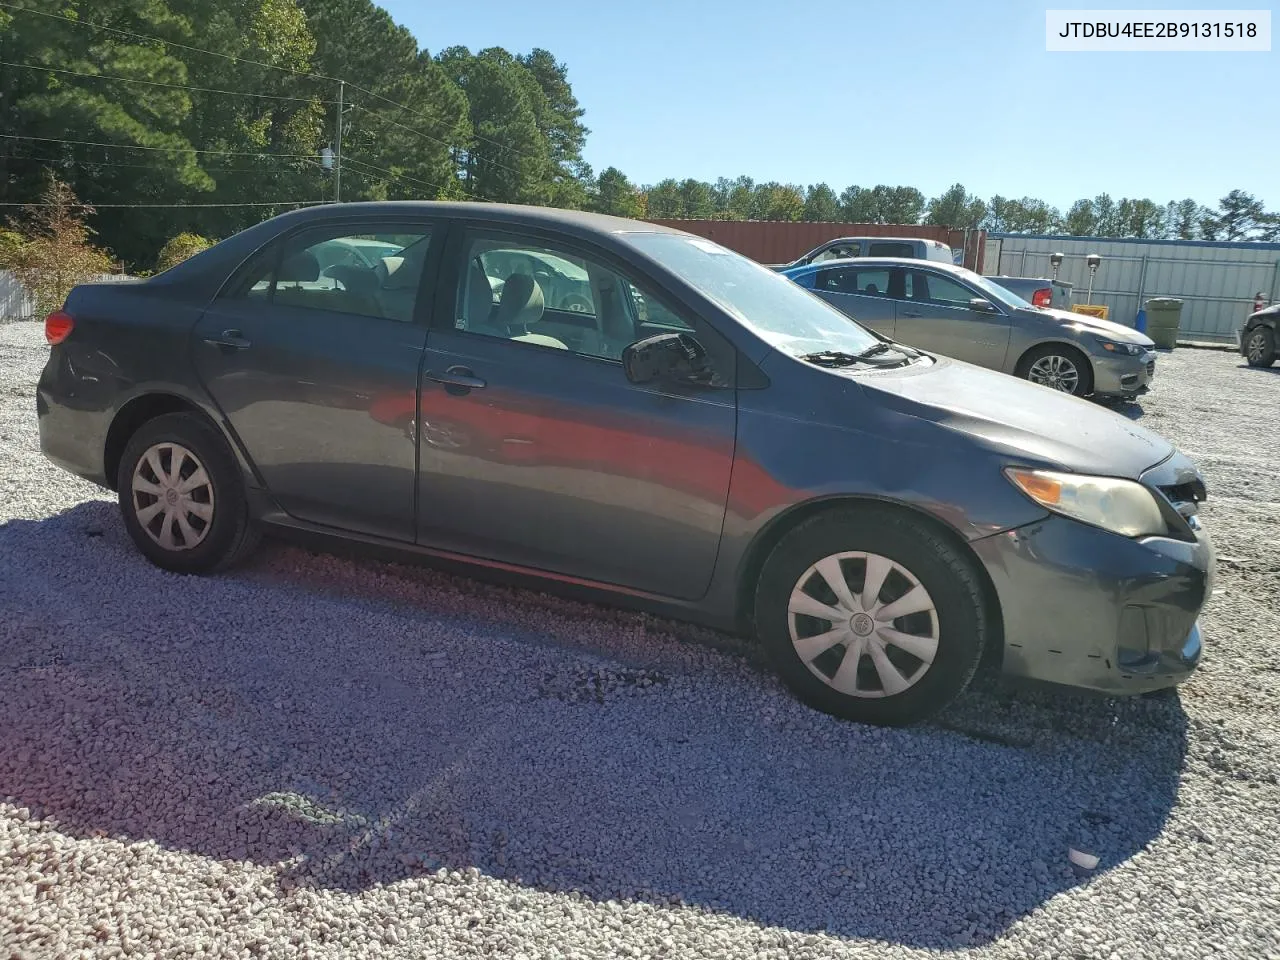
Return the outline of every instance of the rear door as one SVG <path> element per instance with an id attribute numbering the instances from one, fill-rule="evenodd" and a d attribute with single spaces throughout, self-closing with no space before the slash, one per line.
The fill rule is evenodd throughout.
<path id="1" fill-rule="evenodd" d="M 969 301 L 975 298 L 986 299 L 981 292 L 964 284 L 960 280 L 932 270 L 907 269 L 897 303 L 896 339 L 909 345 L 993 369 L 1002 369 L 1008 349 L 1011 329 L 1010 318 L 997 303 L 995 313 L 982 312 L 971 307 Z"/>
<path id="2" fill-rule="evenodd" d="M 889 266 L 834 266 L 816 271 L 811 289 L 825 300 L 862 324 L 885 336 L 893 337 L 895 333 L 895 306 L 890 294 L 893 270 Z"/>
<path id="3" fill-rule="evenodd" d="M 198 374 L 280 508 L 299 520 L 411 542 L 415 535 L 415 422 L 417 377 L 427 335 L 422 291 L 433 289 L 441 227 L 427 219 L 348 219 L 296 231 L 259 252 L 210 305 L 195 328 L 192 349 Z M 383 241 L 391 255 L 369 263 L 328 257 L 337 241 Z"/>

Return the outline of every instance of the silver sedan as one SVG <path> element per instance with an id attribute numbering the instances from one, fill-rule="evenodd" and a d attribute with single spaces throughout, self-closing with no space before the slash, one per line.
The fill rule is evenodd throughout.
<path id="1" fill-rule="evenodd" d="M 1073 395 L 1132 400 L 1148 390 L 1155 369 L 1154 341 L 1131 327 L 1077 313 L 1037 307 L 972 270 L 952 265 L 906 258 L 850 258 L 785 270 L 783 274 L 871 329 L 901 343 L 1026 379 Z"/>

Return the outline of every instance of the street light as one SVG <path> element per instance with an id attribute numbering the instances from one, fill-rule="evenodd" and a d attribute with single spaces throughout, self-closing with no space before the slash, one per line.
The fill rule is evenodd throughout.
<path id="1" fill-rule="evenodd" d="M 1050 262 L 1052 266 L 1052 279 L 1056 282 L 1058 275 L 1059 269 L 1066 256 L 1061 252 L 1055 252 L 1050 255 Z"/>
<path id="2" fill-rule="evenodd" d="M 1093 253 L 1086 256 L 1086 261 L 1090 271 L 1090 275 L 1088 291 L 1087 304 L 1091 304 L 1094 281 L 1095 276 L 1102 259 L 1100 255 Z"/>

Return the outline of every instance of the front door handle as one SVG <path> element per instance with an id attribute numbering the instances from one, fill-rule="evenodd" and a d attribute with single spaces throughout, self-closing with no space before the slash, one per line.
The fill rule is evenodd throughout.
<path id="1" fill-rule="evenodd" d="M 424 379 L 443 384 L 448 392 L 456 394 L 464 394 L 473 389 L 478 389 L 486 387 L 486 381 L 474 375 L 473 371 L 463 365 L 455 365 L 448 368 L 443 374 L 435 373 L 429 370 L 423 372 Z"/>
<path id="2" fill-rule="evenodd" d="M 241 350 L 251 347 L 251 341 L 243 337 L 238 329 L 229 329 L 223 331 L 220 335 L 202 338 L 204 343 L 225 348 Z"/>
<path id="3" fill-rule="evenodd" d="M 921 318 L 922 314 L 914 312 L 903 312 L 902 316 L 905 318 Z"/>

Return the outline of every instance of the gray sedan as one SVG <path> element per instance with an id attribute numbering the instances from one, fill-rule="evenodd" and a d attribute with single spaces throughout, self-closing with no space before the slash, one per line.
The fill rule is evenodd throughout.
<path id="1" fill-rule="evenodd" d="M 709 241 L 647 223 L 515 205 L 407 202 L 318 206 L 263 222 L 146 281 L 80 285 L 45 323 L 51 350 L 36 394 L 42 450 L 55 464 L 117 492 L 124 526 L 141 554 L 163 569 L 192 575 L 224 568 L 249 554 L 261 533 L 351 545 L 655 611 L 755 636 L 792 689 L 809 704 L 843 717 L 891 725 L 925 718 L 955 698 L 988 654 L 1010 674 L 1125 694 L 1171 686 L 1188 676 L 1202 655 L 1197 615 L 1211 591 L 1215 552 L 1197 516 L 1206 488 L 1194 464 L 1161 437 L 1100 406 L 880 338 L 779 274 Z M 316 248 L 343 238 L 383 239 L 390 249 L 373 267 L 322 283 Z M 562 258 L 587 274 L 585 310 L 549 304 L 530 263 L 542 256 Z"/>
<path id="2" fill-rule="evenodd" d="M 894 340 L 1009 374 L 1082 397 L 1132 399 L 1147 391 L 1155 372 L 1154 341 L 1130 327 L 1072 312 L 1035 306 L 1004 287 L 975 272 L 959 266 L 899 258 L 856 258 L 785 270 L 782 274 L 824 299 L 860 323 Z"/>

